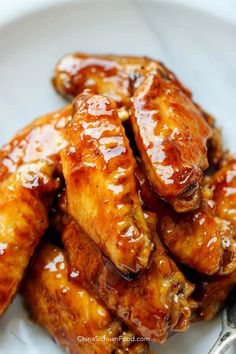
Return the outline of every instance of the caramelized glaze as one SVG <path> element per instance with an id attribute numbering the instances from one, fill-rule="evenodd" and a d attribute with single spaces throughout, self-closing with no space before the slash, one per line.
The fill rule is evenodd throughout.
<path id="1" fill-rule="evenodd" d="M 236 226 L 236 168 L 235 157 L 228 157 L 220 169 L 208 179 L 207 187 L 212 189 L 213 194 L 213 198 L 215 205 L 215 212 L 217 216 L 225 221 L 228 227 L 233 227 L 234 231 Z M 225 276 L 204 277 L 200 277 L 197 281 L 198 284 L 196 292 L 194 296 L 199 303 L 199 308 L 197 312 L 197 319 L 200 320 L 204 319 L 209 320 L 215 316 L 221 310 L 225 303 L 229 294 L 236 282 L 236 270 Z M 226 248 L 229 243 L 227 237 L 224 241 Z M 236 251 L 235 242 L 232 246 L 235 253 Z M 224 240 L 224 233 L 223 238 Z"/>
<path id="2" fill-rule="evenodd" d="M 106 255 L 123 274 L 127 276 L 131 273 L 137 273 L 147 266 L 150 254 L 153 247 L 149 230 L 144 219 L 137 192 L 134 174 L 136 164 L 123 127 L 110 100 L 104 96 L 94 95 L 87 93 L 77 97 L 74 103 L 74 113 L 72 121 L 67 125 L 66 134 L 67 146 L 63 151 L 62 157 L 63 173 L 65 178 L 69 212 Z"/>
<path id="3" fill-rule="evenodd" d="M 40 161 L 23 166 L 1 183 L 0 188 L 0 193 L 1 197 L 0 202 L 0 317 L 11 303 L 16 293 L 30 259 L 36 247 L 48 226 L 48 200 L 46 201 L 50 195 L 58 186 L 58 182 L 52 178 L 52 167 Z"/>
<path id="4" fill-rule="evenodd" d="M 55 168 L 60 169 L 60 157 L 59 153 L 66 144 L 64 137 L 61 133 L 65 126 L 71 118 L 71 106 L 68 107 L 41 117 L 35 120 L 15 136 L 10 142 L 3 146 L 0 152 L 0 181 L 4 180 L 9 175 L 16 172 L 17 168 L 24 164 L 39 160 L 43 160 L 56 165 Z"/>
<path id="5" fill-rule="evenodd" d="M 235 231 L 228 221 L 221 219 L 216 216 L 215 204 L 211 200 L 203 199 L 201 206 L 198 210 L 186 213 L 177 213 L 165 203 L 156 197 L 152 191 L 149 183 L 140 165 L 136 171 L 136 176 L 139 182 L 140 188 L 139 193 L 143 207 L 157 213 L 159 224 L 159 234 L 162 240 L 176 260 L 202 273 L 210 275 L 217 273 L 220 274 L 227 274 L 233 272 L 236 268 L 236 235 Z"/>
<path id="6" fill-rule="evenodd" d="M 200 200 L 199 193 L 199 186 L 202 176 L 202 171 L 208 167 L 206 142 L 211 137 L 211 129 L 206 122 L 198 109 L 189 98 L 173 83 L 160 75 L 159 71 L 155 70 L 149 73 L 143 83 L 137 88 L 132 99 L 132 109 L 131 120 L 137 145 L 148 176 L 153 188 L 162 198 L 171 203 L 176 210 L 180 212 L 196 209 L 199 205 Z"/>
<path id="7" fill-rule="evenodd" d="M 155 232 L 155 216 L 152 216 L 148 226 L 152 229 L 156 248 L 152 255 L 149 268 L 136 278 L 130 281 L 123 279 L 117 272 L 109 261 L 103 257 L 101 253 L 88 238 L 74 221 L 66 225 L 62 237 L 65 248 L 68 255 L 71 272 L 71 280 L 79 283 L 104 302 L 107 307 L 130 328 L 136 333 L 154 342 L 161 343 L 165 341 L 170 331 L 182 331 L 187 329 L 190 322 L 191 310 L 194 305 L 190 298 L 189 298 L 193 290 L 193 286 L 187 281 L 171 259 L 168 257 Z"/>
<path id="8" fill-rule="evenodd" d="M 177 84 L 187 95 L 191 96 L 191 94 L 179 81 L 172 72 L 171 72 L 161 63 L 152 59 L 144 57 L 119 56 L 109 55 L 89 55 L 80 53 L 66 55 L 60 60 L 56 66 L 54 74 L 53 83 L 55 88 L 61 95 L 71 99 L 75 97 L 86 89 L 90 89 L 97 94 L 106 95 L 116 102 L 118 107 L 124 107 L 128 108 L 130 105 L 130 97 L 132 96 L 133 88 L 133 83 L 137 75 L 140 77 L 139 71 L 149 66 L 153 66 L 154 65 L 164 72 L 168 78 Z"/>
<path id="9" fill-rule="evenodd" d="M 23 283 L 22 292 L 25 301 L 33 319 L 48 330 L 55 340 L 71 354 L 77 354 L 81 353 L 92 354 L 144 354 L 148 352 L 148 347 L 147 343 L 138 343 L 134 341 L 124 341 L 127 336 L 135 337 L 130 331 L 125 331 L 123 326 L 120 321 L 113 319 L 107 309 L 80 286 L 68 280 L 68 266 L 63 251 L 56 247 L 50 244 L 43 244 L 37 256 L 29 273 Z M 89 341 L 85 339 L 92 339 Z"/>
<path id="10" fill-rule="evenodd" d="M 29 125 L 15 136 L 9 143 L 3 146 L 0 152 L 0 191 L 1 195 L 0 208 L 0 284 L 0 315 L 4 312 L 11 302 L 14 297 L 25 270 L 32 255 L 37 245 L 44 234 L 48 226 L 48 213 L 55 191 L 60 187 L 60 181 L 54 178 L 60 169 L 60 157 L 59 152 L 64 147 L 66 142 L 61 134 L 62 130 L 71 117 L 71 106 L 61 110 L 39 118 Z"/>

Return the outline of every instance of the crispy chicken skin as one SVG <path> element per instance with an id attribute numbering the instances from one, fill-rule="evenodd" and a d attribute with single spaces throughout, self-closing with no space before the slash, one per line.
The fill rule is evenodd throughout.
<path id="1" fill-rule="evenodd" d="M 135 343 L 124 339 L 134 335 L 129 331 L 124 331 L 124 327 L 120 321 L 113 319 L 107 309 L 100 303 L 86 292 L 83 288 L 68 280 L 68 268 L 64 252 L 52 244 L 44 243 L 41 247 L 26 278 L 24 280 L 21 292 L 32 317 L 36 322 L 45 327 L 55 340 L 71 354 L 103 354 L 107 353 L 122 354 L 143 354 L 147 353 L 148 347 L 147 343 Z M 86 341 L 86 338 L 97 338 L 99 339 L 95 341 Z M 120 341 L 111 339 L 120 338 Z"/>
<path id="2" fill-rule="evenodd" d="M 132 98 L 132 108 L 131 120 L 136 142 L 138 148 L 147 174 L 153 188 L 163 199 L 172 204 L 179 213 L 198 208 L 200 203 L 199 186 L 204 171 L 208 166 L 206 141 L 210 138 L 212 131 L 210 127 L 206 122 L 201 112 L 186 94 L 177 86 L 162 75 L 156 69 L 148 74 L 142 84 L 136 89 Z"/>
<path id="3" fill-rule="evenodd" d="M 233 272 L 236 268 L 236 234 L 234 229 L 230 223 L 217 217 L 213 202 L 211 200 L 203 199 L 201 206 L 198 210 L 186 213 L 177 213 L 165 203 L 156 197 L 151 188 L 148 180 L 144 173 L 141 165 L 139 165 L 136 171 L 136 175 L 139 185 L 139 194 L 143 208 L 157 213 L 158 217 L 158 228 L 159 234 L 162 240 L 176 260 L 202 273 L 210 275 L 217 273 L 222 275 Z"/>
<path id="4" fill-rule="evenodd" d="M 187 95 L 191 96 L 191 94 L 179 81 L 172 72 L 171 72 L 161 63 L 152 59 L 145 57 L 117 56 L 111 55 L 89 55 L 80 53 L 65 55 L 57 64 L 54 72 L 53 85 L 59 94 L 70 99 L 75 97 L 86 89 L 90 89 L 97 94 L 106 95 L 116 102 L 117 107 L 128 108 L 130 105 L 130 98 L 133 92 L 133 84 L 136 78 L 139 71 L 146 67 L 153 66 L 164 72 L 168 76 L 169 80 L 174 81 Z M 122 114 L 122 109 L 121 112 L 121 119 L 125 118 Z"/>
<path id="5" fill-rule="evenodd" d="M 167 255 L 157 236 L 154 231 L 156 218 L 152 215 L 149 225 L 153 232 L 155 237 L 155 244 L 156 248 L 151 257 L 150 267 L 136 278 L 130 281 L 124 279 L 120 275 L 109 261 L 103 257 L 101 253 L 94 245 L 92 240 L 88 238 L 76 223 L 72 221 L 66 225 L 62 236 L 62 240 L 67 254 L 68 254 L 72 280 L 79 283 L 95 296 L 101 299 L 107 307 L 131 329 L 137 334 L 146 338 L 154 342 L 160 343 L 164 342 L 171 331 L 183 331 L 187 329 L 190 323 L 191 311 L 195 304 L 190 298 L 193 288 L 192 284 L 187 281 L 174 263 Z"/>
<path id="6" fill-rule="evenodd" d="M 150 254 L 153 247 L 148 227 L 144 218 L 137 193 L 134 173 L 136 166 L 135 160 L 123 127 L 110 100 L 106 97 L 86 93 L 75 98 L 73 119 L 67 126 L 65 133 L 68 144 L 62 153 L 62 159 L 63 173 L 65 178 L 68 203 L 68 211 L 105 254 L 122 273 L 127 276 L 133 273 L 137 273 L 147 266 Z"/>
<path id="7" fill-rule="evenodd" d="M 44 160 L 54 164 L 57 171 L 61 170 L 60 163 L 60 151 L 66 144 L 64 137 L 61 133 L 65 126 L 71 118 L 72 111 L 72 107 L 70 106 L 36 119 L 17 134 L 15 136 L 11 141 L 3 146 L 0 151 L 0 182 L 7 178 L 11 173 L 15 173 L 18 167 L 26 163 L 38 160 Z"/>
<path id="8" fill-rule="evenodd" d="M 57 181 L 53 180 L 52 175 L 52 168 L 45 163 L 39 161 L 34 163 L 24 165 L 15 173 L 2 182 L 0 186 L 0 193 L 1 197 L 0 202 L 0 317 L 11 303 L 17 291 L 19 284 L 23 277 L 25 270 L 36 247 L 48 226 L 48 210 L 46 198 L 58 186 Z"/>

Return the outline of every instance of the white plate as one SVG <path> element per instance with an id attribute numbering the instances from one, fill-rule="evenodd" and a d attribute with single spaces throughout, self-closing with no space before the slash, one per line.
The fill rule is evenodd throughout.
<path id="1" fill-rule="evenodd" d="M 0 128 L 0 143 L 5 142 L 20 128 L 37 116 L 45 113 L 64 105 L 64 101 L 55 94 L 50 84 L 50 79 L 55 62 L 65 53 L 79 51 L 101 53 L 112 53 L 146 55 L 161 59 L 172 69 L 194 93 L 195 99 L 216 116 L 218 124 L 223 126 L 226 145 L 236 152 L 235 128 L 236 70 L 236 28 L 225 20 L 178 3 L 153 1 L 122 1 L 118 0 L 100 1 L 61 1 L 48 6 L 44 0 L 36 9 L 26 10 L 27 14 L 18 16 L 14 12 L 14 20 L 0 26 L 0 105 L 1 109 Z M 61 349 L 57 347 L 44 331 L 30 321 L 18 298 L 0 322 L 0 354 L 40 354 L 44 352 L 53 354 L 62 353 Z M 207 324 L 194 325 L 187 333 L 174 336 L 164 346 L 152 346 L 156 354 L 192 354 L 207 353 L 217 336 L 220 327 L 219 319 Z M 236 346 L 227 353 L 236 353 Z"/>

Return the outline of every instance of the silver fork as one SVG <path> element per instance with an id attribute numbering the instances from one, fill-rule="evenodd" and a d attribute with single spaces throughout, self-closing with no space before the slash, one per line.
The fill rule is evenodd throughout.
<path id="1" fill-rule="evenodd" d="M 218 339 L 208 354 L 224 354 L 234 341 L 236 341 L 236 291 L 234 290 L 231 296 L 227 305 L 223 311 L 222 314 L 222 330 L 220 334 Z"/>

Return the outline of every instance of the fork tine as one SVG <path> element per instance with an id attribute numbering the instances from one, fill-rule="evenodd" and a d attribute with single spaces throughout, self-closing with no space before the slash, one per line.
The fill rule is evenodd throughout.
<path id="1" fill-rule="evenodd" d="M 232 329 L 232 328 L 228 326 L 227 308 L 225 308 L 222 313 L 222 330 L 217 341 L 208 353 L 209 354 L 224 354 L 231 345 L 236 339 L 236 329 Z"/>

